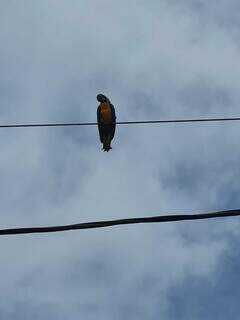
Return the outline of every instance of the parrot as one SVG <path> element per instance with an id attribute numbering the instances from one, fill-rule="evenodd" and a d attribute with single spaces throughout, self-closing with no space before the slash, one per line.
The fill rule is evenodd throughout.
<path id="1" fill-rule="evenodd" d="M 100 140 L 103 145 L 102 150 L 108 152 L 111 148 L 112 150 L 111 143 L 115 133 L 116 123 L 115 107 L 114 109 L 114 107 L 106 96 L 102 94 L 98 94 L 97 99 L 100 103 L 100 104 L 97 109 L 97 119 L 99 134 Z"/>

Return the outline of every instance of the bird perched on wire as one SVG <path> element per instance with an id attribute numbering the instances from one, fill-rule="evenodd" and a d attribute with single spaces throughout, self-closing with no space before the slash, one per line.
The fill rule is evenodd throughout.
<path id="1" fill-rule="evenodd" d="M 103 146 L 102 150 L 109 152 L 108 151 L 113 148 L 111 148 L 111 142 L 115 134 L 116 122 L 115 108 L 114 107 L 106 96 L 102 94 L 98 94 L 97 99 L 100 103 L 97 110 L 97 118 L 99 134 L 101 143 L 103 144 Z"/>

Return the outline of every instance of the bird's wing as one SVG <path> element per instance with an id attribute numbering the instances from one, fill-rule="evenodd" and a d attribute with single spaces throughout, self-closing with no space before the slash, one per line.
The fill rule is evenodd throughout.
<path id="1" fill-rule="evenodd" d="M 116 115 L 114 105 L 110 104 L 111 108 L 111 110 L 113 121 L 114 123 L 116 120 Z"/>

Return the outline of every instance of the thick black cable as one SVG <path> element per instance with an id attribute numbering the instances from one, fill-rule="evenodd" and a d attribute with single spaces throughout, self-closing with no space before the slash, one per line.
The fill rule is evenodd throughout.
<path id="1" fill-rule="evenodd" d="M 240 209 L 232 210 L 224 211 L 209 213 L 205 213 L 186 215 L 170 215 L 149 217 L 135 218 L 112 220 L 82 223 L 69 225 L 46 227 L 35 227 L 25 228 L 3 229 L 0 230 L 0 235 L 13 235 L 26 234 L 41 233 L 60 232 L 74 230 L 89 229 L 98 228 L 102 228 L 120 225 L 126 225 L 142 223 L 158 223 L 173 222 L 191 220 L 197 220 L 217 218 L 240 216 Z"/>
<path id="2" fill-rule="evenodd" d="M 116 122 L 117 125 L 125 125 L 146 124 L 157 124 L 178 123 L 184 123 L 205 122 L 217 122 L 236 121 L 240 121 L 240 117 L 235 117 L 231 118 L 216 118 L 194 119 L 184 119 L 162 120 L 157 120 L 135 121 L 124 121 Z M 44 127 L 60 127 L 81 126 L 95 126 L 99 124 L 96 122 L 77 122 L 75 123 L 42 123 L 36 124 L 38 123 L 32 124 L 4 124 L 0 125 L 0 128 L 23 128 Z"/>

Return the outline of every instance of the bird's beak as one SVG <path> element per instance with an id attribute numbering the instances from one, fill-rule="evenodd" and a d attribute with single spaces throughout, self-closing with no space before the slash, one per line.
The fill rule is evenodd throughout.
<path id="1" fill-rule="evenodd" d="M 97 100 L 102 103 L 106 101 L 107 100 L 105 96 L 103 94 L 99 94 L 98 96 L 97 94 Z"/>

